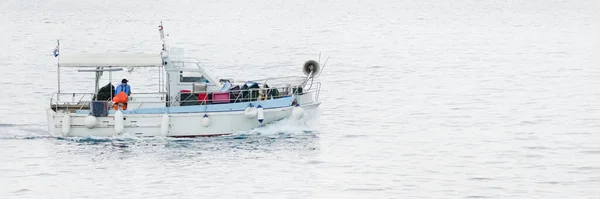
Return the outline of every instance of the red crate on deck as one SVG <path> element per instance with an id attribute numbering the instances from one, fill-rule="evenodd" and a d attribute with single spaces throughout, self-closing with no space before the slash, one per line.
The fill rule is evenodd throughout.
<path id="1" fill-rule="evenodd" d="M 213 93 L 212 96 L 213 103 L 229 103 L 230 101 L 230 97 L 229 92 L 215 92 L 217 93 Z"/>
<path id="2" fill-rule="evenodd" d="M 204 102 L 206 102 L 208 99 L 208 94 L 206 93 L 199 93 L 198 96 L 199 101 Z"/>

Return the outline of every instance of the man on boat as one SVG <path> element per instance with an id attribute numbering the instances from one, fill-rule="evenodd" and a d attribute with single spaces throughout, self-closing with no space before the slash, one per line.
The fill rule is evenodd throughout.
<path id="1" fill-rule="evenodd" d="M 127 85 L 128 81 L 127 79 L 122 79 L 121 84 L 116 87 L 115 92 L 115 98 L 113 99 L 114 105 L 114 109 L 117 110 L 118 110 L 118 104 L 122 104 L 123 110 L 127 110 L 127 106 L 128 98 L 129 97 L 131 93 L 131 89 L 129 85 L 128 84 Z"/>

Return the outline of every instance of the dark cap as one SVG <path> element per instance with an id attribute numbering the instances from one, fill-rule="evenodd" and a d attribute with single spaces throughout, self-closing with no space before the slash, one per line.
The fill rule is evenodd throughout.
<path id="1" fill-rule="evenodd" d="M 123 83 L 127 83 L 129 81 L 126 79 L 122 79 L 121 83 L 122 82 Z"/>

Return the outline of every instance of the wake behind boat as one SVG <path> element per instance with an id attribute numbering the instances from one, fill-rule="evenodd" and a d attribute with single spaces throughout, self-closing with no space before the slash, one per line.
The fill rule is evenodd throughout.
<path id="1" fill-rule="evenodd" d="M 55 55 L 58 59 L 58 92 L 53 93 L 47 113 L 49 133 L 54 136 L 117 136 L 125 134 L 140 136 L 191 137 L 225 135 L 240 131 L 245 131 L 286 118 L 300 120 L 310 114 L 315 114 L 319 104 L 320 82 L 315 81 L 321 71 L 319 62 L 309 60 L 302 67 L 305 76 L 282 77 L 245 81 L 235 81 L 231 79 L 220 79 L 214 76 L 207 67 L 201 65 L 197 59 L 184 57 L 181 49 L 168 47 L 161 24 L 158 29 L 163 42 L 161 52 L 156 54 L 95 54 L 87 53 L 67 56 L 58 54 L 59 46 L 55 51 Z M 159 88 L 157 92 L 139 93 L 134 92 L 127 95 L 115 95 L 115 86 L 110 83 L 100 89 L 100 78 L 104 72 L 110 73 L 126 69 L 130 72 L 139 67 L 151 67 L 158 68 Z M 91 72 L 95 74 L 95 88 L 93 93 L 76 93 L 60 92 L 60 68 L 74 68 L 81 72 Z"/>

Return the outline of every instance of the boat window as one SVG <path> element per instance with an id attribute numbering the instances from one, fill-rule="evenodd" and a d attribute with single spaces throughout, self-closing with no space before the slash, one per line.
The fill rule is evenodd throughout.
<path id="1" fill-rule="evenodd" d="M 180 71 L 180 82 L 198 82 L 209 83 L 209 81 L 199 72 Z"/>

